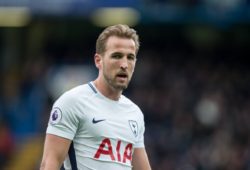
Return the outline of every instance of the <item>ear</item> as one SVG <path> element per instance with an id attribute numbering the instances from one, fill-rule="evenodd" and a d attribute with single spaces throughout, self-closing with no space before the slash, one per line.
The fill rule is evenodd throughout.
<path id="1" fill-rule="evenodd" d="M 102 59 L 101 55 L 96 53 L 94 57 L 95 64 L 98 69 L 102 68 L 101 67 Z"/>

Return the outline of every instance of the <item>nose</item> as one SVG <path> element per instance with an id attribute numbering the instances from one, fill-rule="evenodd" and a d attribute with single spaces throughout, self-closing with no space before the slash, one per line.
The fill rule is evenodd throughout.
<path id="1" fill-rule="evenodd" d="M 120 67 L 122 68 L 120 69 L 126 70 L 128 67 L 128 62 L 126 58 L 123 58 L 121 61 Z"/>

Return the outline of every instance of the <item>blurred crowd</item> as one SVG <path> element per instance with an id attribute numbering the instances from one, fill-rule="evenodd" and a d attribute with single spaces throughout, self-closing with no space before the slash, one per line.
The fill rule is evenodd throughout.
<path id="1" fill-rule="evenodd" d="M 249 139 L 250 127 L 249 123 L 250 115 L 250 91 L 248 87 L 250 84 L 249 71 L 241 68 L 231 68 L 230 64 L 205 62 L 195 60 L 191 60 L 180 64 L 172 63 L 163 59 L 157 59 L 149 57 L 139 64 L 138 82 L 134 83 L 135 87 L 132 95 L 136 102 L 142 107 L 145 114 L 146 126 L 146 142 L 150 157 L 153 169 L 160 170 L 250 170 L 250 144 Z M 169 56 L 166 52 L 163 56 Z"/>
<path id="2" fill-rule="evenodd" d="M 138 58 L 135 74 L 131 83 L 125 94 L 141 107 L 144 114 L 146 123 L 145 142 L 153 170 L 250 170 L 250 143 L 249 139 L 250 129 L 250 79 L 249 75 L 250 71 L 244 57 L 249 54 L 248 49 L 243 46 L 226 41 L 215 48 L 207 46 L 203 47 L 199 45 L 193 46 L 191 42 L 177 36 L 165 42 L 164 36 L 151 39 L 142 33 L 142 46 Z M 69 52 L 67 57 L 58 57 L 53 51 L 66 51 L 63 47 L 52 43 L 45 53 L 47 57 L 38 57 L 26 61 L 16 67 L 1 70 L 0 75 L 2 81 L 0 88 L 0 169 L 6 163 L 20 143 L 29 136 L 36 135 L 44 136 L 51 107 L 57 96 L 71 86 L 63 87 L 57 94 L 53 94 L 57 87 L 51 92 L 51 83 L 57 83 L 58 87 L 68 82 L 72 86 L 78 83 L 90 81 L 95 78 L 95 71 L 91 55 L 82 60 L 79 58 L 85 58 L 78 52 Z M 83 79 L 77 80 L 68 78 L 76 76 L 75 70 L 62 81 L 62 78 L 51 78 L 51 74 L 56 74 L 55 70 L 59 70 L 60 66 L 69 64 L 86 68 L 83 72 Z"/>

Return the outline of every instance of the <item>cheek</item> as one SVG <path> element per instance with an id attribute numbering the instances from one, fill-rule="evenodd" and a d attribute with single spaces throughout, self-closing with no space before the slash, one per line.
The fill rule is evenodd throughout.
<path id="1" fill-rule="evenodd" d="M 113 69 L 114 71 L 115 65 L 115 64 L 111 62 L 104 62 L 103 65 L 103 70 L 106 70 L 104 71 L 109 72 L 109 75 L 112 71 Z"/>
<path id="2" fill-rule="evenodd" d="M 119 62 L 117 61 L 110 61 L 106 63 L 106 65 L 107 69 L 111 70 L 114 69 L 119 68 Z"/>
<path id="3" fill-rule="evenodd" d="M 133 74 L 135 67 L 135 63 L 131 63 L 130 65 L 129 63 L 129 67 Z"/>

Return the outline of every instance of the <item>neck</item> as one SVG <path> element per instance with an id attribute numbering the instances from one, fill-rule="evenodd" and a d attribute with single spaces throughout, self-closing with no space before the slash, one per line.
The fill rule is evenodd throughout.
<path id="1" fill-rule="evenodd" d="M 103 80 L 102 80 L 99 78 L 97 78 L 94 82 L 94 84 L 100 93 L 103 93 L 101 94 L 108 98 L 115 101 L 118 101 L 122 93 L 122 91 L 120 90 L 115 89 L 108 84 L 108 83 Z"/>

